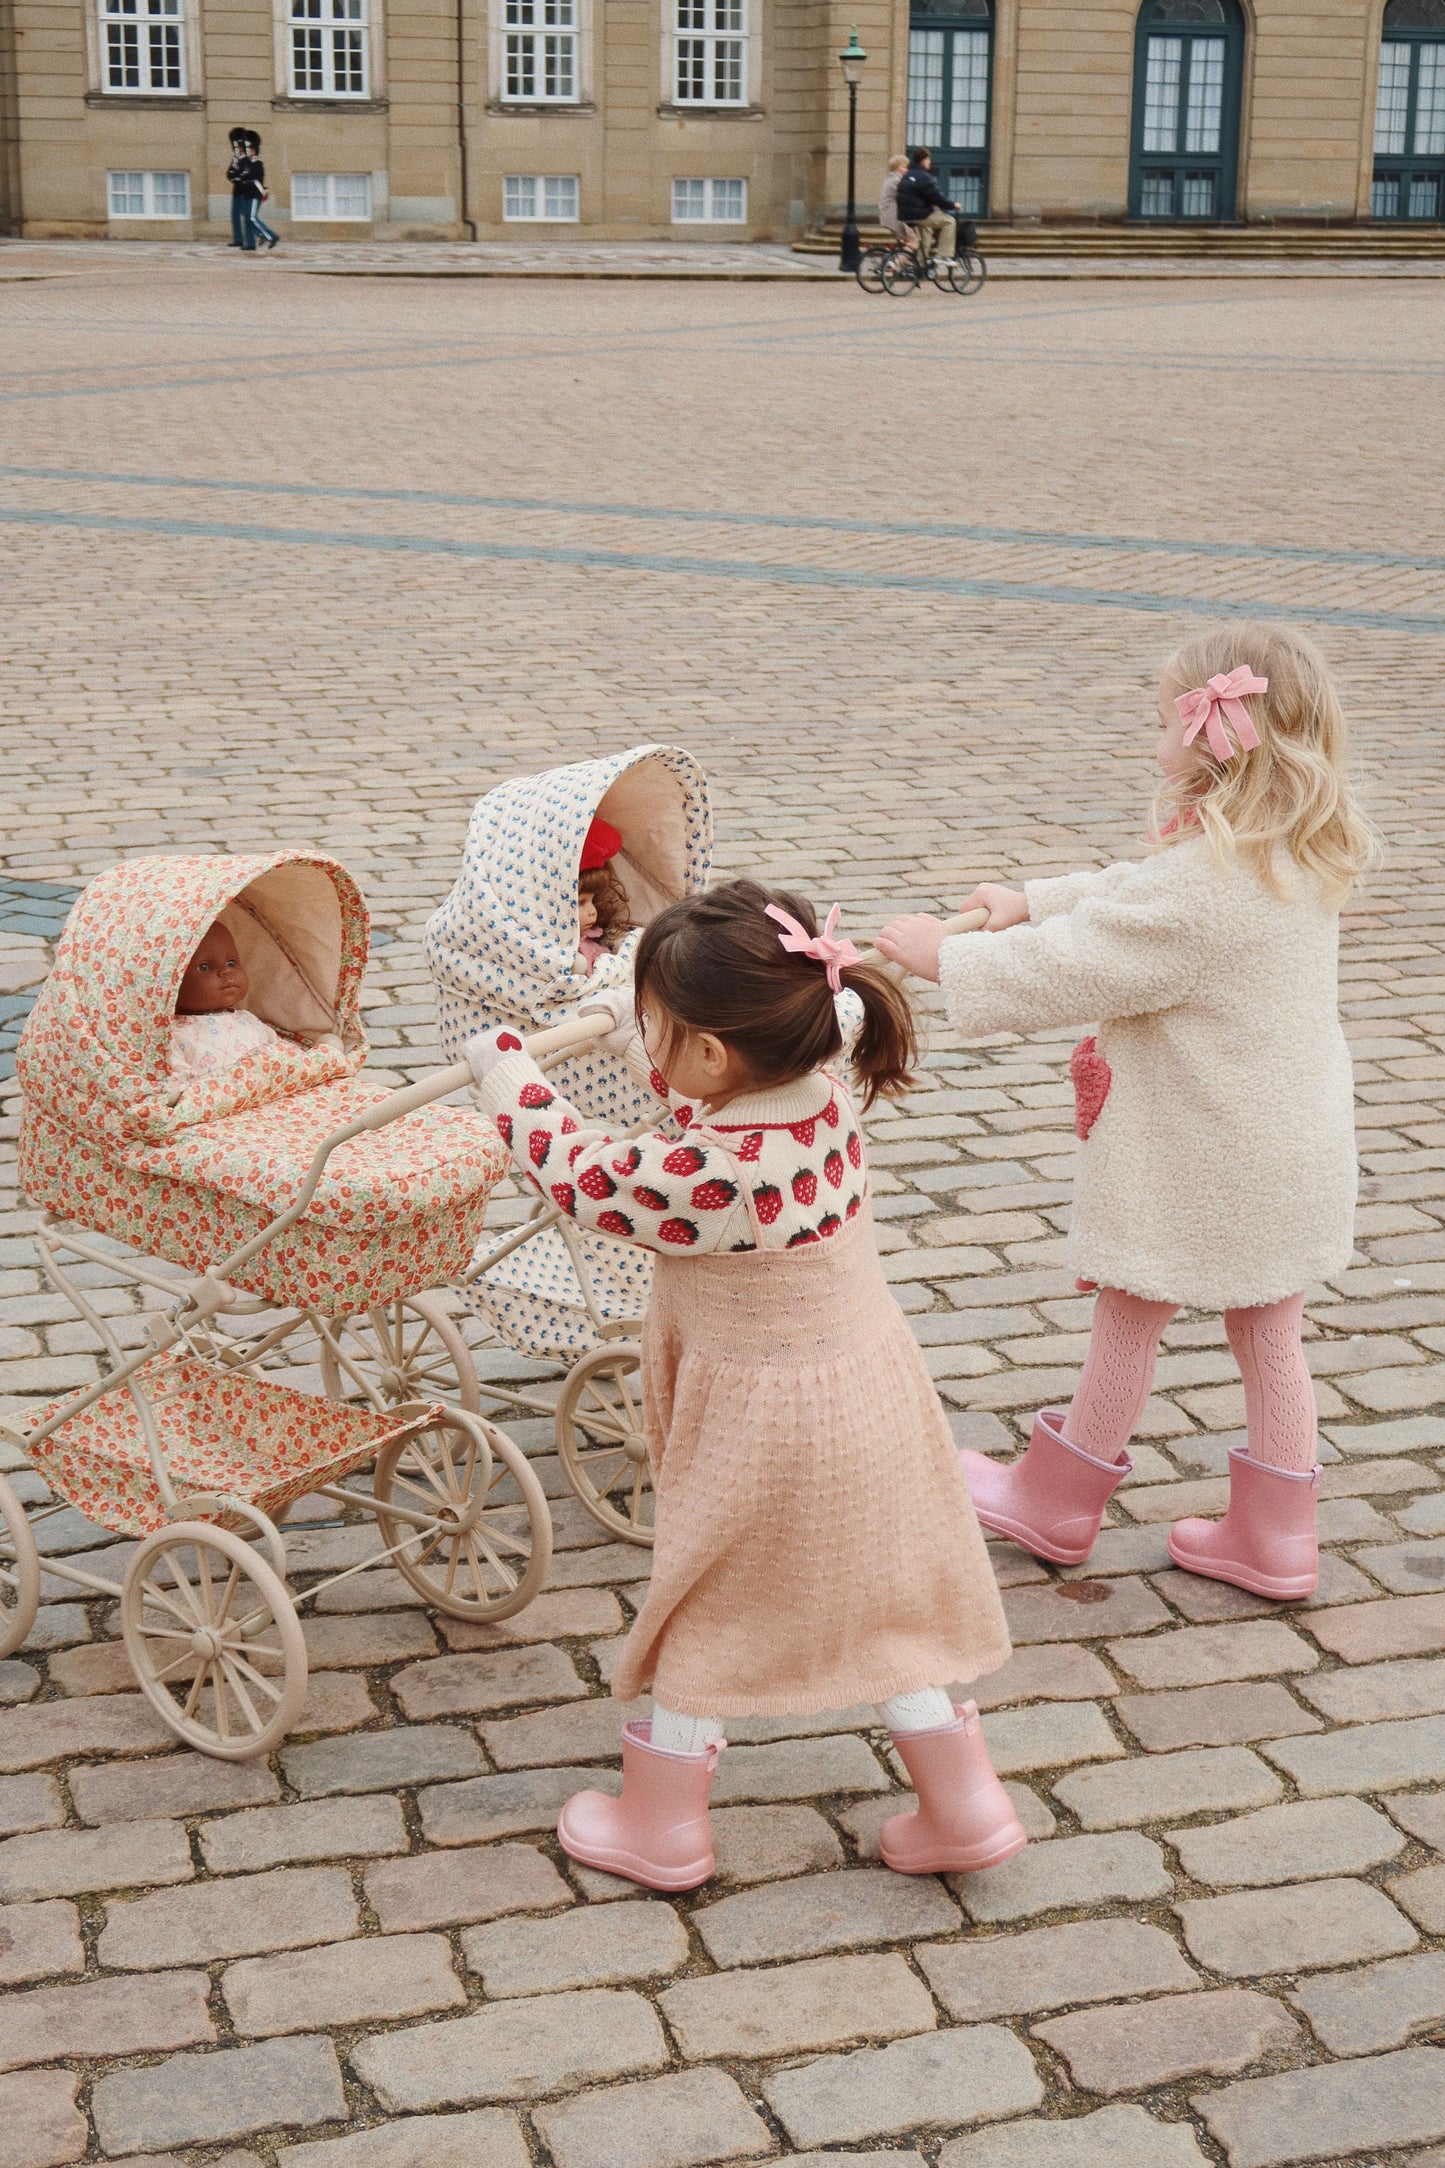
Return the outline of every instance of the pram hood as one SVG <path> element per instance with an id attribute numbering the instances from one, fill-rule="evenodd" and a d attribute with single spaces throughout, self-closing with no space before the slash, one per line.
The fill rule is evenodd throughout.
<path id="1" fill-rule="evenodd" d="M 682 748 L 651 745 L 509 781 L 484 795 L 472 813 L 460 877 L 426 928 L 425 952 L 434 981 L 470 1007 L 543 1027 L 571 1013 L 586 990 L 630 977 L 630 959 L 602 957 L 590 979 L 578 957 L 577 880 L 583 841 L 593 816 L 599 814 L 622 834 L 622 850 L 611 862 L 627 893 L 634 921 L 643 925 L 663 907 L 704 886 L 710 866 L 712 830 L 706 778 L 699 764 Z"/>
<path id="2" fill-rule="evenodd" d="M 123 1143 L 159 1139 L 188 1124 L 223 1116 L 355 1071 L 366 1057 L 357 998 L 368 953 L 369 917 L 360 890 L 340 863 L 313 852 L 287 851 L 258 856 L 146 857 L 124 861 L 92 879 L 71 911 L 52 970 L 31 1012 L 17 1055 L 17 1074 L 25 1099 L 70 1126 Z M 228 1072 L 192 1083 L 178 1099 L 169 1075 L 171 1026 L 180 979 L 199 941 L 217 918 L 232 932 L 250 982 L 247 1007 L 301 1044 L 268 1050 Z"/>

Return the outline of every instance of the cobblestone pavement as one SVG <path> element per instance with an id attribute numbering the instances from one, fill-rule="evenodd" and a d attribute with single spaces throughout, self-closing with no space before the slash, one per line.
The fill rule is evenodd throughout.
<path id="1" fill-rule="evenodd" d="M 902 1880 L 877 1867 L 874 1835 L 901 1777 L 867 1711 L 739 1726 L 720 1773 L 717 1882 L 677 1902 L 638 1895 L 567 1864 L 550 1825 L 581 1764 L 615 1765 L 606 1679 L 647 1563 L 568 1499 L 543 1420 L 516 1427 L 555 1504 L 552 1584 L 505 1630 L 432 1617 L 389 1572 L 342 1584 L 307 1629 L 313 1683 L 297 1735 L 268 1766 L 220 1764 L 169 1747 L 128 1674 L 112 1606 L 49 1581 L 32 1645 L 0 1669 L 0 2168 L 103 2159 L 320 2168 L 659 2168 L 777 2156 L 992 2168 L 1168 2168 L 1445 2158 L 1445 908 L 1439 898 L 1445 547 L 1439 524 L 1440 303 L 1429 286 L 1270 282 L 987 294 L 966 313 L 829 292 L 255 283 L 174 255 L 139 275 L 17 285 L 0 304 L 4 684 L 0 1024 L 12 1024 L 44 970 L 67 891 L 123 854 L 318 843 L 361 878 L 381 931 L 365 994 L 380 1073 L 402 1081 L 438 1060 L 420 929 L 454 876 L 470 803 L 506 773 L 655 738 L 687 743 L 712 774 L 723 867 L 791 878 L 868 930 L 902 900 L 950 901 L 981 876 L 1063 869 L 1137 848 L 1149 784 L 1153 681 L 1170 642 L 1201 615 L 1265 608 L 1310 625 L 1340 667 L 1392 856 L 1348 922 L 1343 969 L 1365 1178 L 1357 1264 L 1308 1299 L 1322 1422 L 1324 1571 L 1317 1599 L 1281 1610 L 1169 1569 L 1163 1538 L 1174 1516 L 1218 1507 L 1243 1400 L 1217 1317 L 1184 1315 L 1170 1328 L 1129 1483 L 1086 1571 L 1057 1574 L 998 1546 L 1017 1655 L 984 1689 L 990 1739 L 1036 1841 L 1004 1870 L 958 1882 Z M 1066 1034 L 964 1047 L 935 1019 L 923 1090 L 872 1124 L 878 1212 L 890 1274 L 964 1440 L 1002 1450 L 1075 1375 L 1090 1310 L 1060 1268 L 1072 1152 Z M 95 1341 L 39 1283 L 23 1199 L 0 1198 L 0 1417 L 96 1375 Z M 352 1539 L 303 1523 L 290 1542 L 299 1587 Z M 143 1324 L 118 1276 L 98 1271 L 92 1298 L 133 1341 Z M 53 1552 L 105 1547 L 75 1516 L 49 1525 Z"/>

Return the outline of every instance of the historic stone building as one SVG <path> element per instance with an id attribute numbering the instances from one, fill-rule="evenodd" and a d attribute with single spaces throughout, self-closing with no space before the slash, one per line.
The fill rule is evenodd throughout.
<path id="1" fill-rule="evenodd" d="M 1445 211 L 1445 0 L 883 0 L 0 0 L 0 228 L 29 235 L 220 235 L 228 221 L 227 132 L 240 123 L 262 135 L 274 225 L 296 237 L 582 235 L 598 238 L 789 238 L 841 207 L 846 187 L 847 91 L 836 58 L 855 24 L 869 56 L 858 95 L 859 204 L 871 205 L 885 156 L 905 143 L 928 143 L 955 196 L 995 222 L 1437 222 Z"/>

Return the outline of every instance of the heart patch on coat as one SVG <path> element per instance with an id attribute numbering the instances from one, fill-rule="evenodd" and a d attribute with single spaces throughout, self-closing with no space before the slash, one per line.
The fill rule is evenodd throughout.
<path id="1" fill-rule="evenodd" d="M 1075 1130 L 1079 1140 L 1087 1139 L 1106 1101 L 1112 1082 L 1112 1072 L 1106 1059 L 1098 1050 L 1095 1037 L 1088 1036 L 1077 1044 L 1071 1057 L 1070 1070 L 1075 1096 Z"/>

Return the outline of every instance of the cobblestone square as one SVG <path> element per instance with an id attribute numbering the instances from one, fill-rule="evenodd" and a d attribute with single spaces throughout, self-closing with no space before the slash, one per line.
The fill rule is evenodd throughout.
<path id="1" fill-rule="evenodd" d="M 221 1763 L 178 1747 L 134 1687 L 113 1602 L 47 1576 L 31 1641 L 0 1669 L 0 2168 L 146 2162 L 157 2168 L 683 2168 L 780 2157 L 988 2168 L 1440 2162 L 1445 2113 L 1445 904 L 1440 900 L 1445 552 L 1439 490 L 1442 300 L 1437 280 L 1331 276 L 999 282 L 975 301 L 871 299 L 843 283 L 332 277 L 205 253 L 46 250 L 0 293 L 0 772 L 0 1421 L 99 1376 L 98 1339 L 43 1282 L 15 1172 L 14 1043 L 76 889 L 120 857 L 318 845 L 355 873 L 375 919 L 364 999 L 377 1077 L 410 1083 L 441 1061 L 421 930 L 454 879 L 473 801 L 507 775 L 655 741 L 688 746 L 711 777 L 720 870 L 790 881 L 866 935 L 897 907 L 950 905 L 973 885 L 1136 854 L 1151 788 L 1155 681 L 1172 643 L 1208 616 L 1259 613 L 1310 629 L 1339 671 L 1389 860 L 1346 916 L 1341 987 L 1356 1067 L 1362 1186 L 1356 1262 L 1306 1301 L 1325 1462 L 1320 1593 L 1280 1608 L 1168 1567 L 1169 1520 L 1218 1508 L 1243 1401 L 1220 1318 L 1183 1313 L 1169 1329 L 1127 1483 L 1088 1568 L 1056 1570 L 994 1545 L 1017 1654 L 983 1695 L 991 1744 L 1034 1840 L 1018 1861 L 970 1881 L 896 1878 L 876 1858 L 901 1771 L 868 1711 L 738 1725 L 718 1787 L 718 1879 L 695 1896 L 654 1898 L 571 1865 L 554 1840 L 560 1800 L 616 1766 L 608 1679 L 648 1567 L 570 1498 L 545 1419 L 515 1424 L 554 1510 L 553 1574 L 532 1609 L 490 1630 L 428 1613 L 394 1571 L 338 1583 L 307 1629 L 311 1683 L 296 1733 L 269 1763 Z M 1091 1309 L 1061 1267 L 1074 1147 L 1068 1033 L 964 1046 L 931 1003 L 920 1091 L 871 1119 L 875 1206 L 890 1276 L 963 1444 L 1005 1451 L 1077 1372 Z M 351 1541 L 320 1500 L 287 1530 L 298 1589 Z M 46 1548 L 112 1576 L 128 1550 L 74 1512 L 46 1524 Z M 139 1300 L 100 1267 L 90 1294 L 124 1345 L 144 1333 Z M 516 1375 L 470 1323 L 482 1377 Z M 27 1497 L 44 1487 L 0 1446 Z"/>

